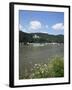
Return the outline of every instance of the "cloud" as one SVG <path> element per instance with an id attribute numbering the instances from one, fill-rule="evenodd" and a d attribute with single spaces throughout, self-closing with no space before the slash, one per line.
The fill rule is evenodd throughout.
<path id="1" fill-rule="evenodd" d="M 42 25 L 40 21 L 34 20 L 35 21 L 30 21 L 29 26 L 30 29 L 35 30 L 41 29 Z"/>
<path id="2" fill-rule="evenodd" d="M 25 25 L 19 24 L 19 30 L 24 31 L 22 32 L 33 33 L 48 33 L 48 28 L 50 27 L 46 24 L 43 24 L 43 23 L 37 20 L 32 20 L 34 21 L 30 21 L 27 26 Z"/>
<path id="3" fill-rule="evenodd" d="M 27 32 L 26 28 L 24 28 L 20 23 L 19 25 L 19 30 L 24 31 L 22 32 Z"/>
<path id="4" fill-rule="evenodd" d="M 62 23 L 57 23 L 51 27 L 53 28 L 51 29 L 58 30 L 63 30 L 64 28 L 64 24 Z"/>
<path id="5" fill-rule="evenodd" d="M 49 26 L 47 25 L 45 25 L 45 28 L 49 28 Z"/>
<path id="6" fill-rule="evenodd" d="M 41 32 L 47 34 L 49 32 L 45 31 L 43 31 Z"/>
<path id="7" fill-rule="evenodd" d="M 23 28 L 23 27 L 20 23 L 19 25 L 19 29 L 22 30 Z"/>

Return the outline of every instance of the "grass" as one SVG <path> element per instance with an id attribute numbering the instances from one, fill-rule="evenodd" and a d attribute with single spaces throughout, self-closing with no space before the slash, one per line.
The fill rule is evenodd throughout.
<path id="1" fill-rule="evenodd" d="M 35 65 L 32 71 L 32 76 L 30 77 L 35 78 L 42 78 L 55 77 L 63 77 L 64 75 L 64 62 L 63 58 L 58 57 L 54 57 L 54 58 L 51 59 L 53 60 L 49 60 L 51 61 L 47 64 L 39 64 Z"/>
<path id="2" fill-rule="evenodd" d="M 29 77 L 27 73 L 25 73 L 26 75 L 24 76 L 24 79 L 35 79 L 35 78 L 50 78 L 51 77 L 53 78 L 53 77 L 64 77 L 64 59 L 62 57 L 57 57 L 57 56 L 52 58 L 52 59 L 49 60 L 49 62 L 47 64 L 35 64 L 32 70 L 31 70 L 31 74 L 30 74 Z M 27 76 L 26 75 L 27 75 Z"/>

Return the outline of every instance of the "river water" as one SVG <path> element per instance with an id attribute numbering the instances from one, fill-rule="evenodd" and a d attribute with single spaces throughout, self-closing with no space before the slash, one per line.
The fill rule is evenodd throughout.
<path id="1" fill-rule="evenodd" d="M 28 45 L 23 45 L 19 47 L 19 78 L 22 79 L 23 79 L 23 76 L 24 74 L 29 72 L 30 74 L 30 71 L 35 64 L 46 63 L 48 63 L 48 60 L 53 57 L 55 56 L 59 56 L 63 57 L 64 55 L 64 45 L 62 44 L 32 44 Z"/>

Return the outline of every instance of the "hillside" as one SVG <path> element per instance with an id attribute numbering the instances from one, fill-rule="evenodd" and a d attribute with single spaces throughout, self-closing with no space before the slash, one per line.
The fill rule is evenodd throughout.
<path id="1" fill-rule="evenodd" d="M 64 43 L 64 35 L 52 35 L 44 33 L 27 33 L 20 31 L 19 32 L 19 42 L 24 42 L 26 45 L 27 42 L 32 43 Z"/>

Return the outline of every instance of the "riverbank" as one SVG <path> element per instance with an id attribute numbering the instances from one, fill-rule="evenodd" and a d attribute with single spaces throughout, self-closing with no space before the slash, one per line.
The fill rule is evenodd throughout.
<path id="1" fill-rule="evenodd" d="M 64 77 L 64 61 L 63 57 L 61 57 L 56 56 L 55 58 L 54 56 L 51 60 L 50 59 L 48 63 L 44 64 L 35 64 L 31 70 L 31 73 L 28 73 L 27 69 L 26 71 L 22 77 L 22 78 L 20 76 L 20 79 L 31 79 L 43 78 L 47 78 L 60 77 Z"/>
<path id="2" fill-rule="evenodd" d="M 19 43 L 20 48 L 22 46 L 40 46 L 53 45 L 59 45 L 57 46 L 61 45 L 64 45 L 64 43 L 29 43 L 25 44 L 23 43 Z"/>

